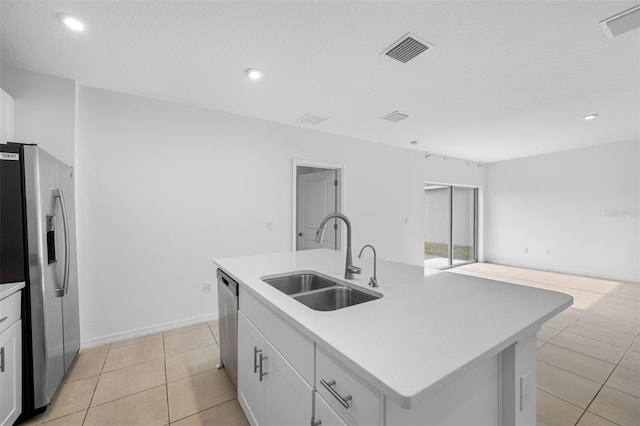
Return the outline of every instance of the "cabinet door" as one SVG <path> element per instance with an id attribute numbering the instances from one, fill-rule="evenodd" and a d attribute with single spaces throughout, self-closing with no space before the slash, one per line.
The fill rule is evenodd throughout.
<path id="1" fill-rule="evenodd" d="M 312 414 L 312 406 L 313 390 L 297 372 L 240 311 L 239 316 L 239 386 L 238 390 L 245 413 L 252 424 L 263 425 L 286 426 L 290 425 L 294 426 L 309 424 Z"/>
<path id="2" fill-rule="evenodd" d="M 314 392 L 315 396 L 315 403 L 314 424 L 318 424 L 320 426 L 347 426 L 347 424 L 329 405 L 320 395 L 320 393 Z"/>
<path id="3" fill-rule="evenodd" d="M 0 334 L 0 396 L 0 425 L 12 425 L 21 413 L 22 403 L 22 387 L 21 332 L 21 321 L 17 321 L 10 327 Z"/>
<path id="4" fill-rule="evenodd" d="M 266 416 L 265 408 L 266 382 L 263 376 L 263 381 L 259 380 L 258 372 L 254 371 L 254 361 L 259 362 L 257 350 L 263 345 L 262 339 L 257 339 L 256 330 L 250 323 L 243 314 L 238 312 L 238 399 L 248 419 L 252 425 L 257 425 L 264 424 Z"/>
<path id="5" fill-rule="evenodd" d="M 313 390 L 307 383 L 273 346 L 266 344 L 268 358 L 263 366 L 263 372 L 268 374 L 262 378 L 267 381 L 267 424 L 275 426 L 296 426 L 309 424 L 312 416 L 312 408 Z"/>

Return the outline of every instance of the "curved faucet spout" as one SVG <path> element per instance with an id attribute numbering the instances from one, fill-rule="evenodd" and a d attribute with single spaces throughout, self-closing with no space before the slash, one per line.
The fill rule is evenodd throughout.
<path id="1" fill-rule="evenodd" d="M 358 258 L 361 258 L 363 251 L 367 248 L 371 248 L 372 251 L 374 256 L 374 262 L 373 277 L 370 277 L 369 284 L 370 286 L 374 287 L 378 287 L 377 280 L 377 256 L 375 248 L 371 245 L 367 244 L 362 247 L 358 256 Z"/>
<path id="2" fill-rule="evenodd" d="M 322 219 L 317 231 L 315 241 L 317 243 L 321 243 L 323 239 L 325 224 L 331 219 L 341 219 L 345 222 L 347 230 L 347 243 L 346 256 L 345 275 L 345 279 L 353 279 L 355 274 L 361 273 L 361 269 L 352 264 L 351 231 L 351 222 L 346 216 L 340 213 L 331 213 Z"/>

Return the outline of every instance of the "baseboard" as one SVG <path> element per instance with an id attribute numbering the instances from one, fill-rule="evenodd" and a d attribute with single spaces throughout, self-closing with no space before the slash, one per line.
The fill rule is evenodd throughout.
<path id="1" fill-rule="evenodd" d="M 596 271 L 592 271 L 561 267 L 557 267 L 545 265 L 519 262 L 508 259 L 492 258 L 488 258 L 484 260 L 487 263 L 493 263 L 502 265 L 533 269 L 562 273 L 584 276 L 588 277 L 599 278 L 617 281 L 623 281 L 636 283 L 640 283 L 640 277 L 623 274 L 613 274 L 603 273 Z"/>
<path id="2" fill-rule="evenodd" d="M 110 334 L 108 335 L 81 340 L 81 349 L 85 349 L 137 337 L 187 326 L 203 322 L 217 320 L 218 318 L 218 313 L 216 313 L 198 316 L 176 321 L 168 322 L 123 332 Z"/>

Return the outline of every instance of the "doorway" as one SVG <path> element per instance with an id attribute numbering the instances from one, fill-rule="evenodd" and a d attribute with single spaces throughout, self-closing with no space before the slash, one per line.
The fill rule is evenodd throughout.
<path id="1" fill-rule="evenodd" d="M 478 188 L 436 184 L 425 184 L 425 225 L 424 248 L 424 268 L 444 269 L 477 261 L 478 233 Z"/>
<path id="2" fill-rule="evenodd" d="M 316 243 L 315 238 L 318 227 L 324 217 L 331 213 L 342 211 L 342 166 L 319 163 L 294 161 L 294 205 L 293 249 L 297 251 L 310 249 L 325 248 L 339 250 L 341 246 L 341 221 L 334 219 L 327 223 L 325 227 L 324 239 L 322 243 Z"/>

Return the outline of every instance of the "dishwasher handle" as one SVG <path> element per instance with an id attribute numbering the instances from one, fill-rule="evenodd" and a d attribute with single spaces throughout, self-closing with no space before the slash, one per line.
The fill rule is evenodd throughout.
<path id="1" fill-rule="evenodd" d="M 219 283 L 223 284 L 228 287 L 229 291 L 231 291 L 234 295 L 238 296 L 238 285 L 235 281 L 225 274 L 222 270 L 218 269 L 217 272 L 219 280 Z"/>

